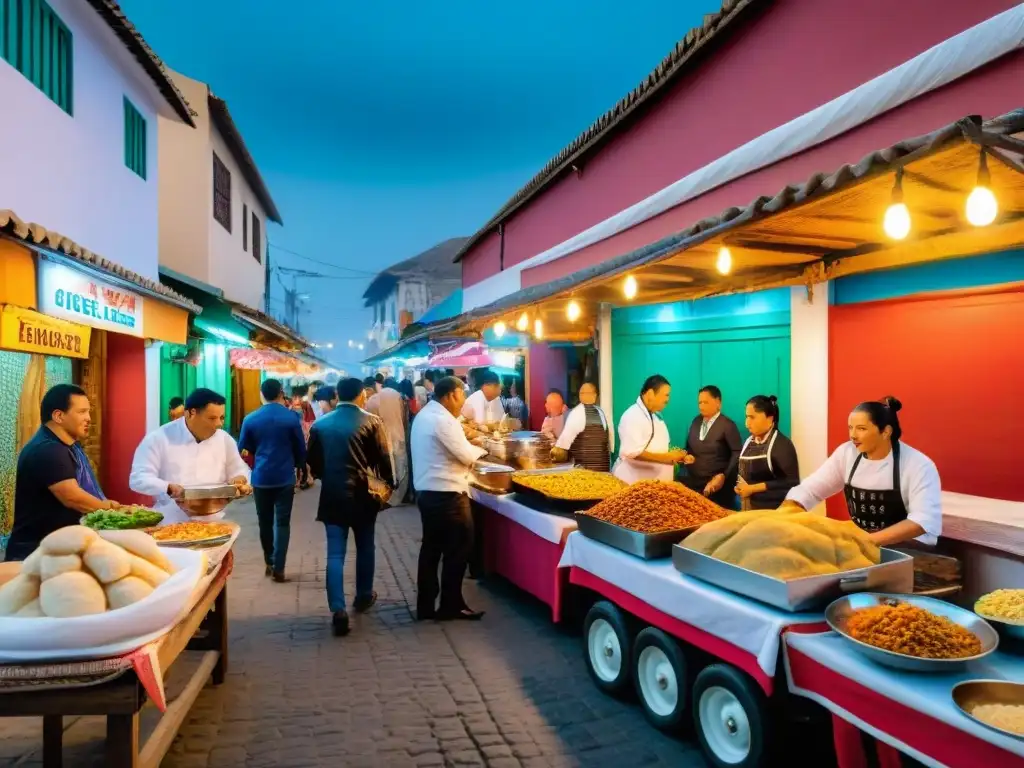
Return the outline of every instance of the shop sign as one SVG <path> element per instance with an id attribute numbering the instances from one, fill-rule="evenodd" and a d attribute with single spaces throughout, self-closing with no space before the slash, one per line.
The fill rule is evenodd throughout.
<path id="1" fill-rule="evenodd" d="M 143 298 L 135 293 L 113 286 L 63 264 L 40 259 L 38 263 L 38 309 L 44 314 L 119 333 L 143 337 Z"/>
<path id="2" fill-rule="evenodd" d="M 88 359 L 91 331 L 89 327 L 46 316 L 34 311 L 7 305 L 0 308 L 0 348 L 30 353 Z"/>

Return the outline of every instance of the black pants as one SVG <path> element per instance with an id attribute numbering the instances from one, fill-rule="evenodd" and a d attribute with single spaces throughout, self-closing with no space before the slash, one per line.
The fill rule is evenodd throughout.
<path id="1" fill-rule="evenodd" d="M 734 488 L 735 486 L 735 479 L 731 482 L 727 479 L 722 488 L 708 497 L 712 502 L 726 509 L 731 510 L 737 509 L 737 499 Z M 681 479 L 684 485 L 692 490 L 702 494 L 705 488 L 710 481 L 711 477 L 704 478 L 691 476 L 686 476 Z"/>
<path id="2" fill-rule="evenodd" d="M 417 502 L 420 509 L 423 533 L 418 562 L 418 586 L 417 613 L 419 618 L 427 618 L 439 613 L 456 613 L 466 608 L 462 593 L 462 584 L 468 559 L 473 546 L 473 523 L 469 497 L 464 494 L 449 492 L 420 491 L 417 495 Z M 440 563 L 441 567 L 440 588 L 438 580 L 438 567 Z M 440 591 L 440 605 L 436 603 Z"/>

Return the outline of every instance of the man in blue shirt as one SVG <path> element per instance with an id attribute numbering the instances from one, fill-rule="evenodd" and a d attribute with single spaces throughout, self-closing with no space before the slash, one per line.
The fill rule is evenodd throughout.
<path id="1" fill-rule="evenodd" d="M 261 386 L 261 395 L 265 404 L 243 419 L 238 447 L 254 456 L 254 467 L 251 480 L 258 519 L 261 543 L 264 553 L 267 576 L 280 583 L 287 581 L 284 571 L 290 535 L 290 524 L 297 470 L 306 466 L 306 443 L 299 414 L 289 409 L 281 381 L 267 378 Z"/>

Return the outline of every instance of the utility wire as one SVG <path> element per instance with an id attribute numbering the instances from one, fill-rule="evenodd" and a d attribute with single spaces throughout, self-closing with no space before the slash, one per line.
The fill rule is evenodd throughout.
<path id="1" fill-rule="evenodd" d="M 292 255 L 323 266 L 342 271 L 349 272 L 369 278 L 377 276 L 378 272 L 370 272 L 342 266 L 310 257 L 296 251 L 285 248 L 280 246 L 275 243 L 270 243 L 271 247 L 278 251 Z"/>

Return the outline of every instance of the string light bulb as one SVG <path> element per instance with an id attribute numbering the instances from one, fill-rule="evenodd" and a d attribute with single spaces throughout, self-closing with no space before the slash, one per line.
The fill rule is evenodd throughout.
<path id="1" fill-rule="evenodd" d="M 966 216 L 970 224 L 974 226 L 987 226 L 995 220 L 998 212 L 998 203 L 995 196 L 990 187 L 990 175 L 987 165 L 986 152 L 981 150 L 978 173 L 976 185 L 969 195 L 966 201 Z"/>
<path id="2" fill-rule="evenodd" d="M 570 322 L 576 322 L 580 317 L 582 313 L 580 305 L 574 299 L 568 303 L 566 310 L 567 317 Z"/>
<path id="3" fill-rule="evenodd" d="M 494 326 L 493 330 L 496 338 L 501 339 L 504 335 L 506 331 L 506 325 L 503 321 L 498 321 Z"/>
<path id="4" fill-rule="evenodd" d="M 623 290 L 626 300 L 632 300 L 637 296 L 638 290 L 638 284 L 636 278 L 632 275 L 628 275 L 625 280 Z"/>
<path id="5" fill-rule="evenodd" d="M 541 319 L 537 318 L 534 322 L 534 335 L 535 339 L 539 340 L 543 339 L 543 323 Z"/>
<path id="6" fill-rule="evenodd" d="M 516 324 L 516 327 L 519 332 L 526 332 L 529 326 L 529 318 L 525 310 L 519 317 Z"/>
<path id="7" fill-rule="evenodd" d="M 884 215 L 883 228 L 887 236 L 895 240 L 902 240 L 907 237 L 911 229 L 911 219 L 909 210 L 903 201 L 902 179 L 903 175 L 903 168 L 897 168 L 895 180 L 891 195 L 891 202 Z"/>
<path id="8" fill-rule="evenodd" d="M 716 268 L 719 273 L 723 275 L 729 274 L 732 268 L 732 255 L 730 249 L 723 245 L 719 250 L 716 261 Z"/>

